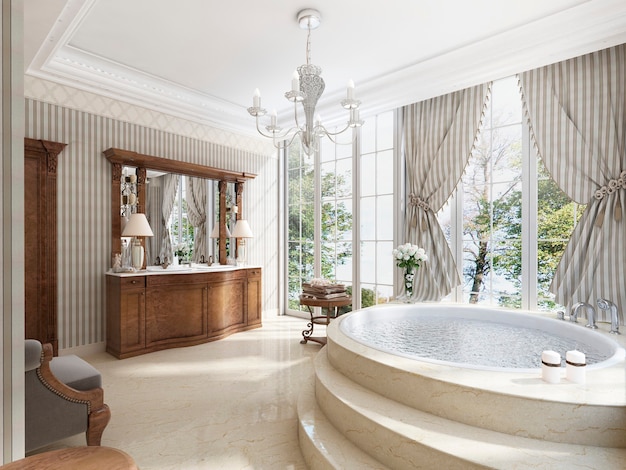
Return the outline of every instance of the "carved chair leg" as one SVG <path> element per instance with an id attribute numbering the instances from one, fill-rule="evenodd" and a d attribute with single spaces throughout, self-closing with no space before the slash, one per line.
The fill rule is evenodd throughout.
<path id="1" fill-rule="evenodd" d="M 110 420 L 111 414 L 108 405 L 104 404 L 103 407 L 97 410 L 92 410 L 88 418 L 88 425 L 86 433 L 87 446 L 100 446 L 101 442 L 101 438 L 105 428 Z"/>

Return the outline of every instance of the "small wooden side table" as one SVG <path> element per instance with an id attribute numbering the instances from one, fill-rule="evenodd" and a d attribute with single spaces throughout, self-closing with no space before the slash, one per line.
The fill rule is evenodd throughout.
<path id="1" fill-rule="evenodd" d="M 118 449 L 108 447 L 94 446 L 81 446 L 68 448 L 36 454 L 14 462 L 0 466 L 0 470 L 118 470 L 139 470 L 132 458 L 124 452 Z"/>
<path id="2" fill-rule="evenodd" d="M 330 299 L 320 299 L 300 296 L 300 305 L 306 305 L 310 314 L 310 321 L 307 325 L 309 329 L 302 331 L 303 339 L 299 342 L 305 345 L 308 341 L 312 341 L 325 345 L 327 341 L 326 337 L 313 337 L 314 325 L 328 325 L 330 321 L 338 316 L 339 308 L 352 304 L 351 296 L 347 296 Z M 314 315 L 313 307 L 321 307 L 323 315 L 319 316 Z"/>

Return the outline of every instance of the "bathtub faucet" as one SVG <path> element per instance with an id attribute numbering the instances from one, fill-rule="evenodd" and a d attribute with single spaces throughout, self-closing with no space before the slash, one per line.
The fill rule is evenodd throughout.
<path id="1" fill-rule="evenodd" d="M 597 299 L 597 304 L 600 309 L 605 310 L 609 310 L 611 317 L 611 328 L 610 333 L 615 334 L 620 334 L 619 329 L 619 317 L 618 312 L 617 305 L 609 300 L 600 298 L 601 299 Z"/>
<path id="2" fill-rule="evenodd" d="M 593 306 L 588 303 L 583 302 L 579 302 L 572 306 L 570 313 L 570 321 L 576 322 L 579 315 L 579 310 L 583 307 L 586 311 L 586 315 L 588 321 L 586 327 L 593 329 L 597 329 L 596 320 L 596 312 Z"/>

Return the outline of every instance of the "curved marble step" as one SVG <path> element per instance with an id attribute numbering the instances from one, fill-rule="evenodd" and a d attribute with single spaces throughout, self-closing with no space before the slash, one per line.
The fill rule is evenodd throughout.
<path id="1" fill-rule="evenodd" d="M 412 408 L 456 422 L 516 436 L 559 443 L 615 448 L 626 448 L 626 409 L 623 391 L 618 385 L 623 382 L 623 365 L 604 369 L 587 371 L 587 385 L 578 385 L 564 380 L 559 384 L 545 384 L 539 375 L 466 369 L 422 362 L 372 349 L 355 342 L 341 333 L 337 327 L 339 320 L 330 325 L 328 331 L 327 356 L 333 367 L 354 382 L 383 396 Z"/>
<path id="2" fill-rule="evenodd" d="M 298 397 L 297 410 L 299 420 L 298 425 L 298 435 L 300 447 L 308 467 L 312 470 L 349 469 L 370 470 L 390 470 L 359 449 L 336 429 L 328 420 L 318 406 L 315 399 L 314 383 L 312 379 L 310 383 L 306 384 Z"/>
<path id="3" fill-rule="evenodd" d="M 386 398 L 353 382 L 335 369 L 328 360 L 327 348 L 323 348 L 315 358 L 315 395 L 317 404 L 326 418 L 340 434 L 344 436 L 356 446 L 390 468 L 399 469 L 432 468 L 461 469 L 482 468 L 511 469 L 532 468 L 545 469 L 566 468 L 571 469 L 584 468 L 621 469 L 626 461 L 626 449 L 620 449 L 550 442 L 511 435 L 463 424 L 423 412 Z M 316 418 L 311 426 L 315 427 L 318 423 Z M 333 467 L 338 468 L 359 468 L 355 467 Z"/>

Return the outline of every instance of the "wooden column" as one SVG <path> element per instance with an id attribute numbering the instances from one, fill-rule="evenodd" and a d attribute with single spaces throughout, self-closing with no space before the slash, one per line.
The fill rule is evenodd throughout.
<path id="1" fill-rule="evenodd" d="M 224 265 L 227 264 L 226 245 L 226 202 L 227 182 L 223 180 L 218 181 L 219 199 L 219 258 L 220 264 Z"/>
<path id="2" fill-rule="evenodd" d="M 111 267 L 114 254 L 121 254 L 121 217 L 120 212 L 122 165 L 119 163 L 112 163 L 112 173 L 111 208 L 111 225 L 112 246 L 110 265 Z"/>
<path id="3" fill-rule="evenodd" d="M 243 212 L 242 207 L 244 184 L 243 182 L 236 182 L 235 185 L 236 199 L 236 203 L 238 210 L 236 216 L 236 221 L 240 221 L 243 217 L 242 212 Z M 235 259 L 239 259 L 239 239 L 235 239 Z"/>

